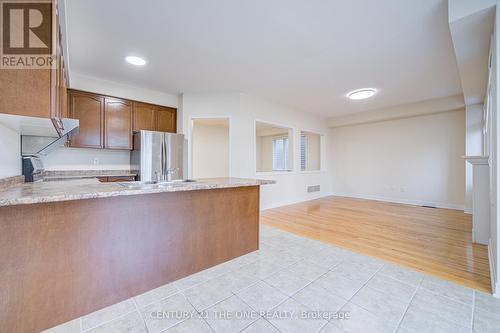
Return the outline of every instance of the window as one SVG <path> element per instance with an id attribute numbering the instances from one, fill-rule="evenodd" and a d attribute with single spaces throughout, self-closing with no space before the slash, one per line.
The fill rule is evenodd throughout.
<path id="1" fill-rule="evenodd" d="M 284 127 L 257 121 L 256 124 L 256 172 L 284 172 L 291 171 L 293 163 L 292 158 L 292 129 L 290 128 Z"/>
<path id="2" fill-rule="evenodd" d="M 319 171 L 321 168 L 321 135 L 311 132 L 301 131 L 300 140 L 300 163 L 301 171 Z"/>
<path id="3" fill-rule="evenodd" d="M 272 157 L 272 167 L 273 171 L 283 171 L 287 170 L 288 150 L 288 138 L 276 138 L 272 140 L 272 150 L 273 148 Z"/>

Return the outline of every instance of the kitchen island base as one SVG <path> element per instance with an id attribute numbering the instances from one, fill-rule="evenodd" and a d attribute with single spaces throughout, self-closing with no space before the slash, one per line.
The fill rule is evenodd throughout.
<path id="1" fill-rule="evenodd" d="M 0 332 L 37 332 L 92 312 L 258 249 L 259 237 L 259 185 L 219 189 L 160 193 L 8 206 L 0 208 Z"/>

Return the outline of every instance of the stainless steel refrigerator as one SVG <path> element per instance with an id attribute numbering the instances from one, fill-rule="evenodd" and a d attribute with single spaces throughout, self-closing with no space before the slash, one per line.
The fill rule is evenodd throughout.
<path id="1" fill-rule="evenodd" d="M 184 135 L 163 132 L 149 131 L 139 131 L 133 133 L 133 150 L 131 154 L 131 169 L 137 172 L 140 181 L 166 181 L 183 179 L 184 175 Z"/>

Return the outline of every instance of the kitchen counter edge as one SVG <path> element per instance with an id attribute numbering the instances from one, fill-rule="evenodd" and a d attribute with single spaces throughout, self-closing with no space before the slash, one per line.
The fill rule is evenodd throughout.
<path id="1" fill-rule="evenodd" d="M 273 180 L 234 178 L 216 178 L 212 179 L 201 179 L 191 183 L 177 184 L 174 186 L 167 186 L 159 188 L 149 189 L 131 189 L 117 183 L 101 183 L 96 179 L 70 180 L 19 184 L 0 191 L 0 207 L 19 205 L 43 203 L 66 201 L 92 199 L 147 194 L 204 190 L 266 185 L 277 183 Z"/>

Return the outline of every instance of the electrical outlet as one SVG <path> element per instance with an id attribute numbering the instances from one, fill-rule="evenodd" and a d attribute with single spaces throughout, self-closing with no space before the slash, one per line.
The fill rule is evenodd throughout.
<path id="1" fill-rule="evenodd" d="M 406 191 L 405 187 L 401 187 L 400 190 L 401 193 L 407 192 Z"/>
<path id="2" fill-rule="evenodd" d="M 98 165 L 99 163 L 99 159 L 98 158 L 94 158 L 93 161 L 93 165 Z"/>

